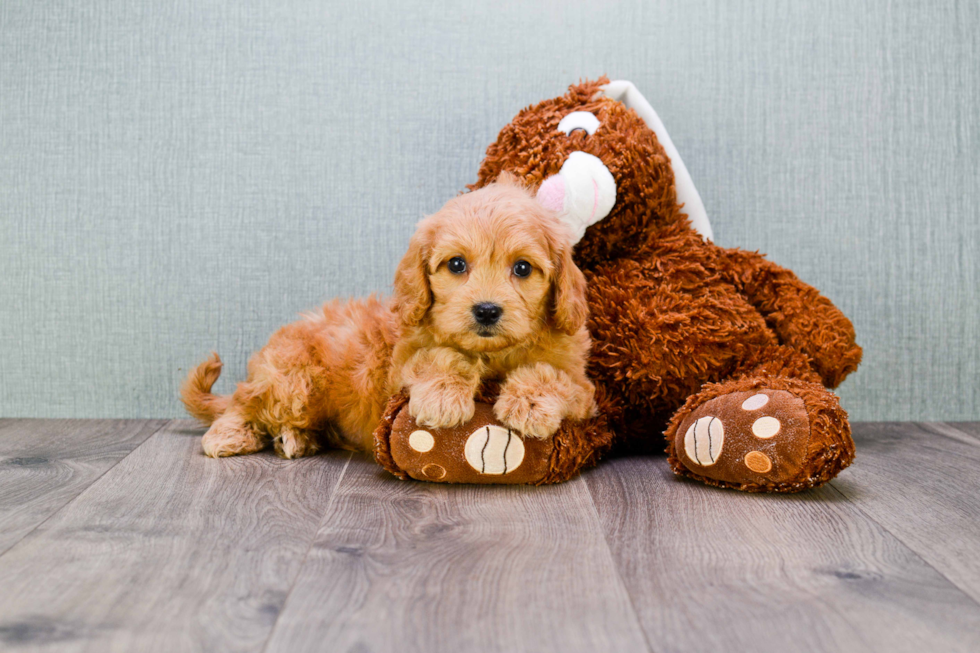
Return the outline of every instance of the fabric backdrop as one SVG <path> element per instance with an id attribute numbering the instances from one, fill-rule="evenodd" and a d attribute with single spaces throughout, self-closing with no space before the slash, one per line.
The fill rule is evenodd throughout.
<path id="1" fill-rule="evenodd" d="M 980 419 L 980 219 L 980 7 L 976 2 L 811 1 L 449 2 L 441 1 L 204 0 L 1 0 L 0 5 L 0 414 L 7 416 L 181 416 L 176 390 L 186 370 L 213 349 L 228 363 L 217 390 L 228 392 L 244 372 L 246 359 L 277 326 L 330 297 L 385 292 L 415 222 L 472 182 L 486 146 L 521 107 L 558 94 L 578 78 L 602 75 L 632 80 L 658 110 L 701 192 L 719 244 L 762 250 L 823 291 L 854 320 L 865 362 L 839 391 L 854 419 Z"/>

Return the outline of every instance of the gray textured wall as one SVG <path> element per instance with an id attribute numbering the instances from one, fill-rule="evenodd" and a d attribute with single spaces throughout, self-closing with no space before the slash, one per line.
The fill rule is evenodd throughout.
<path id="1" fill-rule="evenodd" d="M 855 419 L 980 419 L 980 219 L 980 10 L 977 3 L 734 1 L 497 3 L 464 8 L 457 2 L 265 0 L 214 2 L 1 0 L 0 5 L 0 414 L 7 416 L 168 416 L 181 414 L 175 393 L 185 370 L 213 348 L 229 363 L 218 389 L 226 391 L 275 326 L 329 297 L 385 291 L 414 223 L 472 180 L 485 147 L 519 107 L 560 93 L 574 79 L 605 73 L 634 81 L 657 108 L 700 189 L 720 244 L 760 249 L 824 291 L 853 318 L 866 353 L 865 364 L 840 390 Z"/>

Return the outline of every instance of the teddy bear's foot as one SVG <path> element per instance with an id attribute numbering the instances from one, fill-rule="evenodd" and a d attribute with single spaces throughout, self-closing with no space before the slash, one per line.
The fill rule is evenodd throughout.
<path id="1" fill-rule="evenodd" d="M 552 437 L 543 438 L 526 437 L 517 431 L 502 424 L 495 418 L 492 394 L 476 398 L 474 417 L 462 425 L 445 428 L 431 428 L 418 424 L 407 408 L 408 397 L 404 394 L 391 398 L 381 424 L 375 432 L 375 455 L 379 463 L 396 476 L 431 482 L 487 484 L 539 484 L 559 482 L 572 477 L 582 468 L 595 463 L 609 447 L 611 435 L 602 419 L 596 418 L 584 421 L 564 420 Z"/>
<path id="2" fill-rule="evenodd" d="M 494 416 L 492 405 L 476 402 L 474 416 L 462 425 L 444 428 L 423 426 L 406 410 L 400 410 L 392 422 L 389 443 L 391 459 L 400 471 L 411 478 L 434 482 L 496 484 L 536 483 L 546 475 L 553 446 L 551 439 L 528 438 L 516 431 L 500 424 Z"/>
<path id="3" fill-rule="evenodd" d="M 769 378 L 755 380 L 745 379 L 708 387 L 690 400 L 675 416 L 667 430 L 669 460 L 675 472 L 716 485 L 748 491 L 793 492 L 821 485 L 835 476 L 853 460 L 854 448 L 846 415 L 839 405 L 835 396 L 820 385 L 791 379 Z"/>

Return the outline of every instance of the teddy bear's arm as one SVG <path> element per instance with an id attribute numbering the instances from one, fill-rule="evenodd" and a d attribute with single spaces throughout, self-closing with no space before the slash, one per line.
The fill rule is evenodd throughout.
<path id="1" fill-rule="evenodd" d="M 855 331 L 849 319 L 829 300 L 812 287 L 798 279 L 794 273 L 766 259 L 760 253 L 737 250 L 728 250 L 729 268 L 736 276 L 736 283 L 750 303 L 756 307 L 782 342 L 806 354 L 827 387 L 833 388 L 840 384 L 846 376 L 857 368 L 862 356 L 862 350 L 855 342 Z"/>

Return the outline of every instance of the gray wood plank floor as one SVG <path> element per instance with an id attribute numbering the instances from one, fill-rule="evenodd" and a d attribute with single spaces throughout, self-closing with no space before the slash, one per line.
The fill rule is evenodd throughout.
<path id="1" fill-rule="evenodd" d="M 795 496 L 748 495 L 710 488 L 672 476 L 662 457 L 612 459 L 572 482 L 546 488 L 447 486 L 397 481 L 363 457 L 340 451 L 298 461 L 282 461 L 269 454 L 213 461 L 199 453 L 200 430 L 187 421 L 56 421 L 0 420 L 0 649 L 70 651 L 717 651 L 980 651 L 980 424 L 855 424 L 858 461 L 829 486 Z"/>
<path id="2" fill-rule="evenodd" d="M 504 651 L 646 651 L 642 630 L 598 525 L 587 486 L 581 478 L 561 485 L 539 488 L 441 485 L 403 482 L 395 483 L 369 459 L 352 461 L 297 584 L 289 598 L 271 641 L 270 651 L 314 650 L 324 641 L 339 651 L 479 651 L 486 647 Z"/>
<path id="3" fill-rule="evenodd" d="M 139 445 L 155 431 L 163 427 L 167 421 L 45 420 L 2 420 L 0 424 L 0 552 L 7 550 L 38 525 L 74 498 Z"/>

